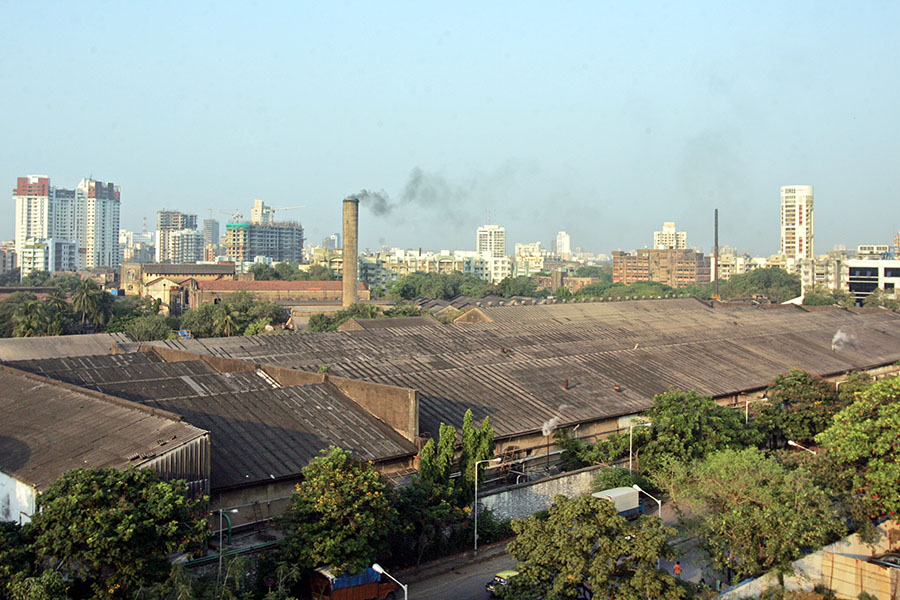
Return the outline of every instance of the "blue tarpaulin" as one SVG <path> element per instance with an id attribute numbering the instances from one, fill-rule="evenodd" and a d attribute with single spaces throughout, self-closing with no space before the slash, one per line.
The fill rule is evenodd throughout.
<path id="1" fill-rule="evenodd" d="M 361 585 L 372 583 L 376 583 L 380 581 L 380 574 L 375 571 L 371 568 L 367 568 L 364 572 L 350 575 L 345 575 L 338 577 L 328 576 L 332 585 L 332 590 L 336 590 Z"/>

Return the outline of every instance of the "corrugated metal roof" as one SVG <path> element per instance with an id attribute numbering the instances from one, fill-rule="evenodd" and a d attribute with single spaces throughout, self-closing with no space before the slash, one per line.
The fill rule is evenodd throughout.
<path id="1" fill-rule="evenodd" d="M 0 365 L 0 452 L 0 470 L 9 475 L 42 491 L 67 470 L 80 467 L 121 468 L 139 465 L 207 433 L 193 425 L 156 414 L 147 408 L 112 398 L 106 399 L 64 384 Z"/>
<path id="2" fill-rule="evenodd" d="M 712 305 L 692 299 L 560 304 L 482 308 L 494 322 L 374 330 L 160 342 L 175 348 L 313 371 L 326 364 L 333 375 L 413 388 L 420 391 L 420 431 L 435 434 L 441 422 L 457 424 L 468 407 L 478 419 L 489 415 L 498 437 L 537 431 L 551 417 L 560 417 L 562 424 L 626 415 L 650 408 L 653 396 L 672 386 L 717 396 L 764 387 L 777 375 L 797 367 L 822 375 L 900 361 L 900 314 L 888 311 L 858 313 L 841 309 L 809 312 L 797 307 L 769 311 L 749 305 Z M 831 340 L 839 330 L 848 334 L 853 342 L 832 351 Z M 563 390 L 564 379 L 569 379 L 570 390 Z"/>
<path id="3" fill-rule="evenodd" d="M 268 375 L 255 370 L 219 373 L 202 361 L 165 362 L 154 353 L 137 352 L 130 354 L 87 356 L 59 359 L 21 361 L 13 365 L 19 368 L 168 411 L 199 427 L 210 430 L 212 463 L 211 484 L 213 489 L 251 484 L 269 480 L 296 476 L 323 449 L 333 444 L 352 451 L 364 459 L 375 461 L 415 454 L 415 446 L 387 425 L 368 413 L 330 384 L 281 387 Z"/>
<path id="4" fill-rule="evenodd" d="M 133 342 L 132 338 L 124 333 L 101 333 L 95 334 L 20 338 L 0 338 L 0 361 L 7 361 L 77 356 L 91 354 L 103 354 L 108 353 L 114 344 L 125 344 Z"/>
<path id="5" fill-rule="evenodd" d="M 182 264 L 156 263 L 142 263 L 140 268 L 144 274 L 153 275 L 193 275 L 197 274 L 210 275 L 220 274 L 223 275 L 232 275 L 236 272 L 234 263 L 222 264 L 196 264 L 192 263 Z"/>

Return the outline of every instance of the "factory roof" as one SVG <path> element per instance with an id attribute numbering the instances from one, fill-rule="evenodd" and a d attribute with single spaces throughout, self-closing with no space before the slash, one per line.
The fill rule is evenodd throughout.
<path id="1" fill-rule="evenodd" d="M 219 372 L 202 360 L 167 362 L 153 352 L 136 352 L 128 354 L 88 356 L 16 362 L 15 367 L 174 413 L 196 426 L 209 430 L 212 442 L 211 486 L 214 490 L 276 479 L 297 477 L 301 469 L 323 449 L 333 444 L 352 451 L 364 459 L 376 461 L 415 454 L 415 446 L 393 429 L 364 410 L 330 383 L 282 386 L 262 370 Z"/>
<path id="2" fill-rule="evenodd" d="M 342 290 L 342 284 L 341 280 L 333 281 L 323 281 L 301 280 L 294 281 L 272 280 L 250 281 L 222 280 L 198 281 L 198 288 L 203 291 L 223 291 L 246 290 L 251 292 L 258 291 L 331 291 L 338 292 Z M 358 290 L 367 290 L 365 283 L 358 283 Z"/>
<path id="3" fill-rule="evenodd" d="M 95 334 L 41 337 L 13 338 L 0 338 L 0 361 L 6 361 L 75 356 L 90 354 L 108 354 L 112 346 L 119 344 L 125 344 L 133 341 L 131 337 L 124 333 L 101 333 Z"/>
<path id="4" fill-rule="evenodd" d="M 806 311 L 796 305 L 775 310 L 746 305 L 713 305 L 693 299 L 482 307 L 478 309 L 490 322 L 462 323 L 438 327 L 408 327 L 322 333 L 157 342 L 178 349 L 311 371 L 326 363 L 332 375 L 417 389 L 420 393 L 420 431 L 435 435 L 441 422 L 457 424 L 468 407 L 478 419 L 489 416 L 498 438 L 539 431 L 547 420 L 556 417 L 561 425 L 616 417 L 643 411 L 651 406 L 653 396 L 673 386 L 719 397 L 764 388 L 774 377 L 794 367 L 825 375 L 900 361 L 900 314 L 888 310 L 860 313 L 846 310 Z M 833 346 L 834 338 L 847 338 Z"/>
<path id="5" fill-rule="evenodd" d="M 405 327 L 436 326 L 441 326 L 440 322 L 429 316 L 411 316 L 407 317 L 376 318 L 366 319 L 350 319 L 344 322 L 338 329 L 339 331 L 358 330 L 366 330 Z"/>
<path id="6" fill-rule="evenodd" d="M 236 272 L 234 263 L 214 264 L 198 264 L 190 263 L 180 264 L 158 263 L 141 263 L 141 269 L 144 274 L 161 275 L 186 275 L 196 274 L 215 275 L 219 274 L 224 275 L 232 275 Z"/>
<path id="7" fill-rule="evenodd" d="M 206 434 L 203 430 L 156 410 L 13 369 L 0 365 L 0 462 L 1 471 L 42 491 L 67 470 L 81 467 L 118 468 L 138 466 L 179 446 Z"/>

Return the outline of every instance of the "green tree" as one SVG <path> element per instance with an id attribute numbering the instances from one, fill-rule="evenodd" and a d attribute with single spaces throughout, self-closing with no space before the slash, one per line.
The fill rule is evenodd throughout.
<path id="1" fill-rule="evenodd" d="M 900 505 L 900 488 L 897 484 L 900 478 L 900 378 L 894 377 L 876 382 L 867 389 L 858 393 L 855 401 L 834 416 L 829 427 L 816 437 L 816 442 L 827 448 L 827 455 L 848 471 L 848 476 L 852 478 L 854 495 L 873 508 L 870 517 L 886 513 L 896 520 Z"/>
<path id="2" fill-rule="evenodd" d="M 662 600 L 676 600 L 687 597 L 687 592 L 673 576 L 656 568 L 659 558 L 671 558 L 667 540 L 675 531 L 664 527 L 657 518 L 643 516 L 632 524 L 618 515 L 612 503 L 586 494 L 573 499 L 557 495 L 546 519 L 535 517 L 513 522 L 512 526 L 518 537 L 508 545 L 508 551 L 521 563 L 517 568 L 519 574 L 509 580 L 509 584 L 502 594 L 504 598 L 528 600 L 539 597 L 551 600 L 577 598 L 585 585 L 596 598 L 610 596 L 622 600 L 643 600 L 647 598 Z"/>
<path id="3" fill-rule="evenodd" d="M 442 482 L 415 475 L 411 483 L 398 490 L 393 504 L 399 514 L 397 519 L 398 531 L 394 532 L 391 548 L 394 553 L 393 560 L 419 565 L 429 549 L 441 547 L 447 528 L 456 526 L 465 520 L 467 514 L 454 503 L 453 487 L 449 478 Z"/>
<path id="4" fill-rule="evenodd" d="M 20 285 L 20 268 L 15 268 L 4 272 L 0 272 L 0 286 L 15 286 Z"/>
<path id="5" fill-rule="evenodd" d="M 283 279 L 275 268 L 263 263 L 256 263 L 249 268 L 248 272 L 252 274 L 257 281 Z"/>
<path id="6" fill-rule="evenodd" d="M 39 287 L 45 286 L 51 276 L 49 272 L 40 270 L 36 270 L 31 272 L 22 278 L 21 283 L 22 286 Z"/>
<path id="7" fill-rule="evenodd" d="M 518 296 L 534 297 L 537 292 L 537 285 L 534 279 L 526 276 L 519 276 L 514 278 L 509 277 L 505 278 L 500 282 L 499 287 L 503 296 L 507 297 Z"/>
<path id="8" fill-rule="evenodd" d="M 476 462 L 492 458 L 494 454 L 494 433 L 489 421 L 489 417 L 485 417 L 480 427 L 475 427 L 473 414 L 469 408 L 464 415 L 461 434 L 462 444 L 459 461 L 460 475 L 460 491 L 463 503 L 468 504 L 474 500 L 474 489 L 476 476 L 480 479 L 485 465 L 479 465 L 477 475 L 476 471 Z"/>
<path id="9" fill-rule="evenodd" d="M 443 484 L 449 483 L 453 467 L 456 461 L 455 452 L 457 437 L 457 432 L 454 427 L 441 423 L 437 445 L 433 438 L 428 440 L 419 453 L 420 465 L 418 475 L 423 480 Z"/>
<path id="10" fill-rule="evenodd" d="M 77 288 L 72 294 L 72 303 L 75 311 L 81 313 L 82 319 L 82 324 L 86 324 L 89 318 L 96 323 L 99 318 L 102 300 L 101 297 L 102 292 L 97 284 L 92 279 L 84 278 Z"/>
<path id="11" fill-rule="evenodd" d="M 20 579 L 30 576 L 33 570 L 34 556 L 31 547 L 33 540 L 29 530 L 20 526 L 16 523 L 11 521 L 0 521 L 0 597 L 3 597 L 3 592 L 9 591 L 8 587 L 16 577 Z"/>
<path id="12" fill-rule="evenodd" d="M 561 300 L 569 300 L 573 298 L 574 294 L 566 288 L 562 286 L 558 286 L 553 293 L 554 298 Z"/>
<path id="13" fill-rule="evenodd" d="M 742 450 L 722 450 L 692 463 L 670 462 L 665 479 L 668 494 L 681 507 L 687 507 L 700 516 L 695 524 L 702 546 L 708 553 L 716 570 L 733 570 L 740 578 L 772 570 L 784 575 L 792 569 L 791 563 L 805 553 L 804 548 L 818 549 L 843 533 L 843 524 L 830 497 L 816 485 L 810 472 L 804 469 L 789 470 L 757 448 L 746 448 Z"/>
<path id="14" fill-rule="evenodd" d="M 165 317 L 161 315 L 148 315 L 137 317 L 129 321 L 123 330 L 130 335 L 137 341 L 145 341 L 164 340 L 172 335 L 172 331 Z"/>
<path id="15" fill-rule="evenodd" d="M 58 287 L 51 291 L 44 300 L 46 306 L 56 312 L 62 312 L 70 309 L 67 295 L 64 289 Z"/>
<path id="16" fill-rule="evenodd" d="M 327 267 L 320 265 L 312 265 L 308 271 L 308 279 L 312 281 L 331 281 L 339 279 L 332 270 Z"/>
<path id="17" fill-rule="evenodd" d="M 355 573 L 372 564 L 382 549 L 386 536 L 396 517 L 396 511 L 391 505 L 388 487 L 381 475 L 371 464 L 355 459 L 350 452 L 331 446 L 302 470 L 303 480 L 297 486 L 284 522 L 285 534 L 283 549 L 287 563 L 309 568 L 328 567 L 336 574 Z"/>
<path id="18" fill-rule="evenodd" d="M 408 302 L 401 302 L 391 307 L 384 311 L 384 317 L 398 317 L 421 316 L 425 316 L 431 314 L 428 310 Z"/>
<path id="19" fill-rule="evenodd" d="M 334 331 L 347 320 L 354 318 L 364 319 L 377 318 L 380 314 L 378 307 L 373 305 L 358 303 L 336 312 L 327 314 L 321 313 L 312 315 L 308 321 L 307 330 L 315 332 L 330 331 Z"/>
<path id="20" fill-rule="evenodd" d="M 9 583 L 9 599 L 14 600 L 68 600 L 67 585 L 60 573 L 53 570 L 47 570 L 37 576 L 27 577 L 17 577 Z"/>
<path id="21" fill-rule="evenodd" d="M 844 381 L 840 383 L 837 389 L 838 399 L 842 406 L 847 406 L 856 400 L 857 395 L 866 390 L 874 383 L 874 377 L 863 371 L 854 371 L 848 373 Z"/>
<path id="22" fill-rule="evenodd" d="M 758 412 L 757 425 L 770 436 L 770 444 L 775 447 L 782 445 L 786 440 L 794 440 L 800 442 L 811 442 L 815 436 L 823 430 L 831 419 L 842 407 L 837 394 L 832 384 L 819 377 L 798 369 L 792 369 L 787 374 L 779 375 L 767 389 L 768 404 L 757 404 L 754 408 Z"/>
<path id="23" fill-rule="evenodd" d="M 38 558 L 53 569 L 64 569 L 73 579 L 90 585 L 95 598 L 131 598 L 142 586 L 165 579 L 169 572 L 168 554 L 184 551 L 205 538 L 209 525 L 197 514 L 201 500 L 189 500 L 184 482 L 167 482 L 148 469 L 78 469 L 65 473 L 37 498 L 38 508 L 31 523 L 35 538 L 34 548 Z"/>
<path id="24" fill-rule="evenodd" d="M 612 265 L 593 266 L 582 266 L 575 270 L 575 277 L 587 277 L 600 279 L 605 282 L 612 282 Z"/>
<path id="25" fill-rule="evenodd" d="M 192 336 L 196 338 L 213 337 L 217 335 L 215 323 L 219 305 L 209 304 L 205 304 L 189 310 L 182 316 L 182 328 L 191 331 Z"/>
<path id="26" fill-rule="evenodd" d="M 799 275 L 790 274 L 780 267 L 770 267 L 768 268 L 758 269 L 742 274 L 735 275 L 726 281 L 720 282 L 720 294 L 723 299 L 729 300 L 759 296 L 764 297 L 775 303 L 780 303 L 799 296 L 801 292 L 801 284 Z"/>
<path id="27" fill-rule="evenodd" d="M 22 305 L 30 301 L 37 301 L 37 296 L 30 292 L 15 292 L 4 299 L 0 301 L 0 337 L 13 337 L 13 330 L 15 325 L 14 316 Z"/>
<path id="28" fill-rule="evenodd" d="M 239 331 L 240 327 L 238 322 L 241 317 L 241 313 L 229 304 L 221 304 L 215 316 L 215 329 L 226 337 L 235 335 Z"/>
<path id="29" fill-rule="evenodd" d="M 48 330 L 51 323 L 44 306 L 39 300 L 29 300 L 18 306 L 13 316 L 13 335 L 16 337 L 31 337 L 48 335 Z"/>
<path id="30" fill-rule="evenodd" d="M 717 405 L 710 397 L 700 395 L 694 391 L 681 391 L 673 388 L 666 392 L 655 396 L 653 406 L 642 417 L 652 425 L 633 429 L 633 434 L 641 472 L 654 472 L 671 460 L 685 462 L 704 457 L 712 452 L 728 448 L 741 448 L 759 441 L 758 433 L 745 425 L 743 415 L 731 409 Z"/>

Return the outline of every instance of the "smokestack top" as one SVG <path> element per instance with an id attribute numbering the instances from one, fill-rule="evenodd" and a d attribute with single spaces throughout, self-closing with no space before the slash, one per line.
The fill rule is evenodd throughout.
<path id="1" fill-rule="evenodd" d="M 359 199 L 351 196 L 352 197 L 346 197 L 342 202 L 346 203 L 352 202 L 357 204 L 359 203 Z"/>

